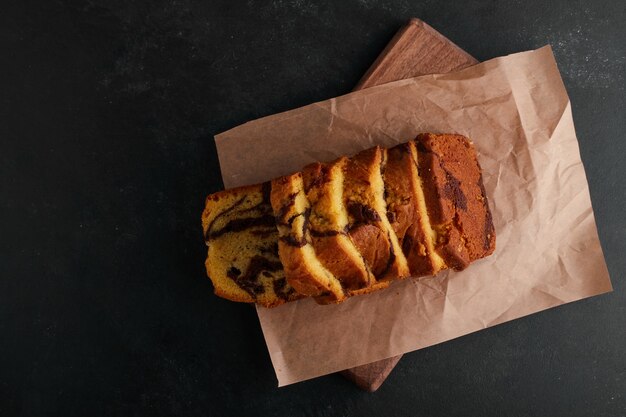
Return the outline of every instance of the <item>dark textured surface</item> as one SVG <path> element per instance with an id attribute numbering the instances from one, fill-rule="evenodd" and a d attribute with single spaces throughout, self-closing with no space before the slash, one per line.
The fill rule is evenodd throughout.
<path id="1" fill-rule="evenodd" d="M 0 15 L 0 236 L 0 416 L 203 415 L 329 416 L 334 415 L 477 415 L 626 416 L 626 231 L 625 152 L 626 8 L 621 0 L 594 2 L 529 2 L 347 1 L 313 6 L 304 1 L 240 2 L 141 1 L 5 2 Z M 247 120 L 350 91 L 397 29 L 411 16 L 419 16 L 481 61 L 499 55 L 552 44 L 570 96 L 602 243 L 615 289 L 614 293 L 560 307 L 405 356 L 376 394 L 363 393 L 337 374 L 278 389 L 254 309 L 215 298 L 203 269 L 204 250 L 199 219 L 205 195 L 222 187 L 212 135 Z"/>

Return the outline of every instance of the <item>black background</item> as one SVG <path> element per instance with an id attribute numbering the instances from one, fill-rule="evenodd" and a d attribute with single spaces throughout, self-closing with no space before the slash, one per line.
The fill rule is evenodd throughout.
<path id="1" fill-rule="evenodd" d="M 0 415 L 126 415 L 239 415 L 296 416 L 365 415 L 626 416 L 626 258 L 625 127 L 626 9 L 624 1 L 462 1 L 346 1 L 311 4 L 302 0 L 262 2 L 164 0 L 67 2 L 46 0 L 35 3 L 4 1 L 0 13 L 0 225 Z M 552 44 L 570 97 L 602 244 L 615 292 L 557 308 L 407 355 L 376 394 L 365 394 L 336 374 L 278 389 L 254 308 L 215 298 L 203 267 L 205 252 L 199 221 L 205 195 L 223 187 L 212 136 L 242 122 L 349 92 L 396 31 L 412 15 L 423 19 L 480 60 Z"/>

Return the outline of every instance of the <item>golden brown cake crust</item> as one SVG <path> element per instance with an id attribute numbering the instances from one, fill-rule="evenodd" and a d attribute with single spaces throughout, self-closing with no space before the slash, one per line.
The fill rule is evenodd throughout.
<path id="1" fill-rule="evenodd" d="M 422 181 L 431 224 L 438 232 L 437 250 L 449 266 L 458 270 L 464 269 L 473 261 L 491 254 L 495 248 L 495 233 L 490 210 L 482 181 L 481 171 L 472 142 L 464 136 L 452 134 L 420 134 L 416 139 L 418 149 L 419 171 Z"/>

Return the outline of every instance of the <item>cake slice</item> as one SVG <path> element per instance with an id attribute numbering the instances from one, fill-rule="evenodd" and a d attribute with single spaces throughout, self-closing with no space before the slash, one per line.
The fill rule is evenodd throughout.
<path id="1" fill-rule="evenodd" d="M 396 146 L 386 150 L 387 155 L 383 173 L 385 185 L 385 198 L 387 205 L 387 216 L 401 246 L 409 267 L 411 276 L 433 275 L 446 267 L 445 263 L 434 249 L 435 234 L 430 225 L 420 179 L 418 173 L 418 160 L 416 145 L 411 141 Z"/>
<path id="2" fill-rule="evenodd" d="M 271 203 L 279 232 L 278 249 L 279 257 L 283 265 L 287 282 L 301 294 L 309 296 L 320 296 L 329 301 L 342 301 L 345 297 L 341 283 L 319 260 L 312 245 L 308 226 L 311 208 L 305 192 L 301 172 L 292 175 L 281 177 L 272 181 L 271 194 Z"/>
<path id="3" fill-rule="evenodd" d="M 374 281 L 370 271 L 347 231 L 348 225 L 348 214 L 344 205 L 343 195 L 344 167 L 348 161 L 345 157 L 328 164 L 316 163 L 308 165 L 302 172 L 304 187 L 311 209 L 309 219 L 309 231 L 313 247 L 319 260 L 341 283 L 343 288 L 349 291 L 369 287 Z"/>
<path id="4" fill-rule="evenodd" d="M 395 232 L 388 221 L 385 197 L 385 188 L 382 173 L 385 154 L 381 148 L 377 146 L 359 153 L 348 160 L 344 168 L 345 177 L 343 191 L 343 201 L 348 213 L 348 232 L 376 279 L 381 281 L 410 276 L 408 265 Z"/>
<path id="5" fill-rule="evenodd" d="M 429 220 L 436 236 L 434 250 L 441 256 L 448 267 L 458 270 L 466 268 L 472 261 L 489 255 L 495 250 L 495 232 L 482 180 L 481 170 L 472 142 L 464 136 L 453 134 L 426 134 L 417 135 L 416 142 L 418 153 L 419 175 L 422 182 Z"/>
<path id="6" fill-rule="evenodd" d="M 278 252 L 278 234 L 270 201 L 270 182 L 263 184 L 248 186 L 222 191 L 208 196 L 202 216 L 202 222 L 205 240 L 208 247 L 208 252 L 205 264 L 207 273 L 213 284 L 216 295 L 230 300 L 242 302 L 255 302 L 270 308 L 302 297 L 286 280 Z"/>

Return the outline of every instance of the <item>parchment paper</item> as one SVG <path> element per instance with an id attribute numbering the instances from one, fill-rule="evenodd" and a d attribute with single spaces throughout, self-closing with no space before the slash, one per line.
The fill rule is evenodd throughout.
<path id="1" fill-rule="evenodd" d="M 501 57 L 455 73 L 419 77 L 378 86 L 250 122 L 215 136 L 225 187 L 231 187 L 258 182 L 299 170 L 310 161 L 327 161 L 377 145 L 389 146 L 412 139 L 418 132 L 454 132 L 469 136 L 475 142 L 497 233 L 497 249 L 492 256 L 474 263 L 462 273 L 446 272 L 433 277 L 406 280 L 393 284 L 389 289 L 351 299 L 339 305 L 319 306 L 309 298 L 273 309 L 256 308 L 280 386 L 409 352 L 568 302 L 611 291 L 611 285 L 598 237 L 583 166 L 581 161 L 568 98 L 550 47 Z"/>

